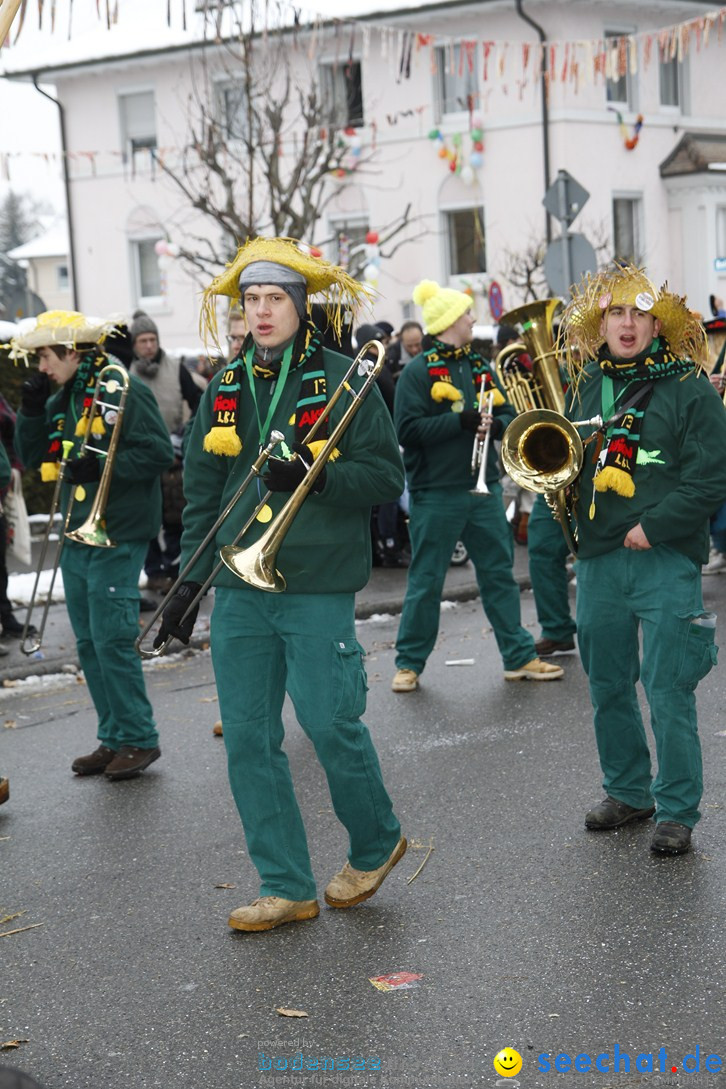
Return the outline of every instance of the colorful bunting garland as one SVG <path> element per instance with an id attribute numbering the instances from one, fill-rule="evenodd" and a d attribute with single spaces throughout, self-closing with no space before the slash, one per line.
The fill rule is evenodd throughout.
<path id="1" fill-rule="evenodd" d="M 621 113 L 613 107 L 608 107 L 611 111 L 615 113 L 626 150 L 632 151 L 636 148 L 639 141 L 639 135 L 643 125 L 644 121 L 642 114 L 638 114 L 633 129 L 632 135 L 630 135 Z"/>

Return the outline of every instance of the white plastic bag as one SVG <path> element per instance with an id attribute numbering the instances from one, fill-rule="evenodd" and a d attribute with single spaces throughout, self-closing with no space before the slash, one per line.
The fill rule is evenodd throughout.
<path id="1" fill-rule="evenodd" d="M 22 481 L 21 474 L 17 469 L 13 469 L 9 488 L 3 502 L 3 509 L 6 525 L 6 548 L 14 554 L 18 561 L 28 566 L 31 564 L 31 541 L 29 520 L 22 489 Z"/>

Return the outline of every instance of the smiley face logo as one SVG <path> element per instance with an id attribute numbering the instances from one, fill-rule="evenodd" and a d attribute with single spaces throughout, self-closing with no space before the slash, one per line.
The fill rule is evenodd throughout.
<path id="1" fill-rule="evenodd" d="M 499 1075 L 506 1077 L 515 1077 L 521 1070 L 523 1061 L 521 1056 L 517 1051 L 510 1047 L 505 1047 L 496 1055 L 493 1061 L 494 1068 Z"/>

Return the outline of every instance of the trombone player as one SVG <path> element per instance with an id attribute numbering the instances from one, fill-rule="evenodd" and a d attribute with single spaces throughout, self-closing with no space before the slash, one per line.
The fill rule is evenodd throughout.
<path id="1" fill-rule="evenodd" d="M 232 912 L 228 925 L 240 931 L 266 931 L 287 923 L 316 918 L 319 908 L 305 832 L 283 746 L 282 707 L 288 692 L 300 724 L 313 743 L 326 774 L 335 812 L 349 835 L 348 862 L 326 887 L 325 900 L 332 908 L 348 908 L 373 895 L 407 848 L 382 779 L 375 747 L 361 718 L 365 708 L 366 679 L 354 625 L 354 595 L 368 580 L 371 564 L 370 507 L 396 498 L 404 488 L 402 465 L 390 416 L 376 388 L 372 389 L 313 485 L 279 550 L 279 567 L 287 586 L 282 593 L 250 585 L 224 566 L 215 579 L 215 600 L 211 623 L 211 644 L 231 787 L 260 883 L 260 897 Z M 186 449 L 182 581 L 165 608 L 156 647 L 172 635 L 188 643 L 203 586 L 213 570 L 221 546 L 229 545 L 252 515 L 242 546 L 256 541 L 302 482 L 322 443 L 304 441 L 351 365 L 350 361 L 323 347 L 320 333 L 310 319 L 309 295 L 324 296 L 329 319 L 339 326 L 343 306 L 359 303 L 366 292 L 340 268 L 308 253 L 290 239 L 259 238 L 249 241 L 206 291 L 203 314 L 207 329 L 215 330 L 217 296 L 226 296 L 242 307 L 249 331 L 238 354 L 210 383 L 194 420 Z M 241 497 L 206 548 L 205 538 L 274 431 L 284 434 L 283 454 L 267 460 L 263 482 L 271 494 L 262 507 L 259 479 Z"/>
<path id="2" fill-rule="evenodd" d="M 43 481 L 57 481 L 62 471 L 60 502 L 65 514 L 73 493 L 68 531 L 77 530 L 87 519 L 104 473 L 111 473 L 105 515 L 110 547 L 98 547 L 64 538 L 60 560 L 68 612 L 76 639 L 80 664 L 98 717 L 98 747 L 91 753 L 73 760 L 72 769 L 78 776 L 105 774 L 110 781 L 135 777 L 159 757 L 158 735 L 134 643 L 138 630 L 139 599 L 138 582 L 149 539 L 158 532 L 161 513 L 160 473 L 174 462 L 171 443 L 153 394 L 138 379 L 130 378 L 113 460 L 93 451 L 77 457 L 89 430 L 95 450 L 108 450 L 119 413 L 113 403 L 89 416 L 100 373 L 109 361 L 103 350 L 103 339 L 114 327 L 114 321 L 99 321 L 75 312 L 54 311 L 41 314 L 30 329 L 18 335 L 10 344 L 14 358 L 38 358 L 38 366 L 24 382 L 15 435 L 17 452 L 27 468 L 40 468 Z"/>

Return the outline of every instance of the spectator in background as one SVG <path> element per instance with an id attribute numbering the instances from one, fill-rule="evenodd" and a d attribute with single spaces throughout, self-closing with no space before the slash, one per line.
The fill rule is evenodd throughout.
<path id="1" fill-rule="evenodd" d="M 423 328 L 417 321 L 407 321 L 402 325 L 397 338 L 389 344 L 386 354 L 386 363 L 394 379 L 397 380 L 403 367 L 423 350 Z"/>
<path id="2" fill-rule="evenodd" d="M 240 312 L 233 309 L 229 312 L 227 340 L 228 348 L 227 362 L 231 362 L 238 357 L 240 351 L 247 331 L 244 315 Z"/>
<path id="3" fill-rule="evenodd" d="M 14 615 L 8 595 L 8 573 L 6 559 L 7 540 L 6 529 L 6 522 L 0 506 L 0 621 L 2 625 L 2 636 L 8 638 L 20 638 L 23 632 L 23 626 Z M 23 467 L 14 450 L 14 438 L 16 414 L 7 400 L 0 393 L 0 442 L 9 462 L 7 480 L 3 479 L 0 489 L 0 501 L 4 499 L 11 485 L 10 470 L 14 468 L 22 472 Z M 8 654 L 8 648 L 0 643 L 0 657 Z M 36 629 L 29 630 L 31 635 Z"/>
<path id="4" fill-rule="evenodd" d="M 136 311 L 130 329 L 130 333 L 134 357 L 128 370 L 152 390 L 169 433 L 182 433 L 186 420 L 196 412 L 201 396 L 201 391 L 196 385 L 188 369 L 180 362 L 169 357 L 160 346 L 157 326 L 148 315 L 141 311 Z"/>
<path id="5" fill-rule="evenodd" d="M 134 357 L 129 370 L 145 384 L 153 393 L 170 436 L 182 435 L 185 423 L 197 410 L 202 394 L 187 367 L 181 362 L 170 358 L 160 346 L 157 326 L 146 313 L 137 311 L 129 328 Z M 166 527 L 175 515 L 164 508 L 162 518 L 162 534 L 150 542 L 144 566 L 149 590 L 164 592 L 170 588 L 174 580 L 174 571 L 178 570 L 179 536 L 173 533 L 167 538 Z M 173 469 L 162 472 L 162 492 L 165 502 L 172 490 L 172 482 L 165 479 L 165 474 L 173 473 Z"/>
<path id="6" fill-rule="evenodd" d="M 393 325 L 387 321 L 376 321 L 375 324 L 380 331 L 381 336 L 380 337 L 381 341 L 386 348 L 391 342 L 395 332 Z"/>

